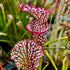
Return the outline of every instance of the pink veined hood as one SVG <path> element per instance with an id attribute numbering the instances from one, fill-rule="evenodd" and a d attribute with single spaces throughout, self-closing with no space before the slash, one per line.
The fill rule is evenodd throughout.
<path id="1" fill-rule="evenodd" d="M 24 11 L 29 11 L 37 20 L 34 21 L 28 24 L 27 27 L 26 27 L 28 31 L 36 33 L 43 33 L 47 31 L 49 27 L 47 20 L 50 13 L 50 10 L 49 9 L 47 10 L 42 7 L 36 8 L 35 8 L 32 6 L 28 6 L 28 4 L 21 4 L 17 7 L 23 10 Z"/>
<path id="2" fill-rule="evenodd" d="M 40 46 L 37 44 L 32 40 L 25 39 L 25 40 L 20 41 L 16 44 L 12 50 L 11 55 L 11 60 L 12 58 L 15 62 L 16 67 L 19 67 L 23 69 L 24 70 L 37 70 L 37 68 L 39 65 L 39 60 L 41 56 L 42 58 L 43 54 L 42 50 L 41 46 Z"/>

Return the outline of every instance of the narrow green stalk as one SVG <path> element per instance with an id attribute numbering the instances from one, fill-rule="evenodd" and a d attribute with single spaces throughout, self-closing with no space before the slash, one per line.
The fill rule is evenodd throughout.
<path id="1" fill-rule="evenodd" d="M 44 6 L 46 8 L 52 4 L 53 2 L 53 0 L 47 0 Z"/>
<path id="2" fill-rule="evenodd" d="M 26 0 L 22 0 L 24 4 L 27 4 L 27 1 Z"/>
<path id="3" fill-rule="evenodd" d="M 0 28 L 1 31 L 2 29 L 3 31 L 4 24 L 2 23 L 4 23 L 0 14 L 0 27 L 3 27 L 1 28 L 3 29 Z"/>
<path id="4" fill-rule="evenodd" d="M 6 25 L 6 27 L 5 27 L 3 32 L 5 32 L 11 23 L 12 21 L 13 20 L 9 19 Z"/>
<path id="5" fill-rule="evenodd" d="M 6 26 L 6 21 L 5 14 L 4 7 L 2 6 L 0 6 L 2 11 L 4 22 Z"/>
<path id="6" fill-rule="evenodd" d="M 66 70 L 68 70 L 69 64 L 68 60 L 66 60 L 65 69 Z"/>
<path id="7" fill-rule="evenodd" d="M 24 36 L 25 36 L 28 31 L 26 31 L 20 38 L 19 40 L 22 40 Z"/>
<path id="8" fill-rule="evenodd" d="M 13 14 L 11 7 L 11 0 L 5 0 L 7 1 L 8 9 L 10 14 Z"/>
<path id="9" fill-rule="evenodd" d="M 42 70 L 45 70 L 48 65 L 50 64 L 48 62 L 43 68 Z"/>
<path id="10" fill-rule="evenodd" d="M 63 63 L 62 70 L 66 70 L 65 67 L 66 67 L 65 63 L 66 65 L 66 61 L 67 57 L 66 56 L 63 60 Z"/>
<path id="11" fill-rule="evenodd" d="M 41 5 L 41 0 L 37 0 L 37 7 L 40 7 Z"/>
<path id="12" fill-rule="evenodd" d="M 20 68 L 17 69 L 20 70 Z"/>
<path id="13" fill-rule="evenodd" d="M 58 69 L 55 64 L 54 62 L 48 53 L 47 50 L 44 50 L 45 53 L 51 62 L 55 69 L 55 70 L 59 70 Z"/>
<path id="14" fill-rule="evenodd" d="M 56 12 L 52 14 L 48 17 L 49 21 L 51 18 L 52 17 L 56 15 L 58 13 Z"/>
<path id="15" fill-rule="evenodd" d="M 13 24 L 16 36 L 17 39 L 17 31 L 14 19 L 13 20 Z"/>
<path id="16" fill-rule="evenodd" d="M 43 57 L 41 57 L 39 61 L 39 68 L 38 66 L 37 70 L 41 70 L 42 66 L 42 61 Z"/>

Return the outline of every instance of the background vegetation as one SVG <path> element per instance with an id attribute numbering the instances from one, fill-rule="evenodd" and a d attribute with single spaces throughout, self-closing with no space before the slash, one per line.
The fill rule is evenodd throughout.
<path id="1" fill-rule="evenodd" d="M 70 12 L 69 14 L 70 6 L 69 7 L 68 2 L 63 1 L 65 0 L 60 0 L 60 2 L 57 2 L 58 0 L 55 2 L 54 1 L 56 0 L 50 0 L 52 1 L 48 0 L 23 0 L 24 5 L 25 4 L 28 3 L 28 4 L 33 6 L 36 7 L 41 7 L 41 6 L 45 8 L 46 9 L 50 9 L 51 11 L 51 13 L 48 19 L 49 26 L 49 30 L 46 33 L 46 38 L 45 47 L 44 49 L 49 51 L 50 58 L 54 61 L 55 65 L 53 64 L 53 65 L 55 68 L 56 70 L 55 64 L 58 68 L 60 70 L 67 70 L 69 65 L 69 57 L 68 57 L 70 53 L 69 49 L 70 43 L 68 40 L 67 34 L 65 34 L 65 29 L 66 31 L 67 27 L 65 27 L 60 24 L 62 21 L 65 22 L 69 21 L 70 17 Z M 31 14 L 27 12 L 23 12 L 22 10 L 18 9 L 18 5 L 22 2 L 19 0 L 0 0 L 0 61 L 2 65 L 6 62 L 9 61 L 10 57 L 10 53 L 12 48 L 13 48 L 14 44 L 15 44 L 19 41 L 25 39 L 30 39 L 30 31 L 29 33 L 26 29 L 26 25 L 30 22 L 35 19 Z M 48 63 L 47 63 L 48 65 L 45 66 L 47 67 L 49 65 L 48 62 L 49 63 L 54 63 L 52 62 L 53 61 L 49 62 L 49 58 L 48 60 L 44 55 L 44 57 L 47 61 Z M 5 60 L 1 60 L 2 57 Z M 5 61 L 4 63 L 2 62 Z"/>

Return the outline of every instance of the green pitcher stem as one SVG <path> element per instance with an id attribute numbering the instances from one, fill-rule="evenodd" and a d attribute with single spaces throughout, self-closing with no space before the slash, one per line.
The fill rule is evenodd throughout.
<path id="1" fill-rule="evenodd" d="M 55 70 L 59 70 L 58 69 L 55 64 L 54 62 L 48 53 L 47 50 L 44 50 L 45 53 L 51 62 L 55 69 Z"/>
<path id="2" fill-rule="evenodd" d="M 20 68 L 17 69 L 20 70 Z"/>
<path id="3" fill-rule="evenodd" d="M 65 69 L 66 67 L 66 61 L 67 57 L 66 56 L 63 60 L 63 63 L 62 70 L 67 70 Z"/>
<path id="4" fill-rule="evenodd" d="M 37 70 L 43 70 L 41 69 L 42 67 L 42 61 L 43 57 L 41 57 L 39 61 L 39 68 L 38 66 Z"/>

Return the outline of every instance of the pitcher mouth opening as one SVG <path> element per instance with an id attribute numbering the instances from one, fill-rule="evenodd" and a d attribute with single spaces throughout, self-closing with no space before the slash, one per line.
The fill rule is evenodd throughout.
<path id="1" fill-rule="evenodd" d="M 49 27 L 47 20 L 44 24 L 43 22 L 42 25 L 37 25 L 40 23 L 36 23 L 36 24 L 35 26 L 35 22 L 39 22 L 40 21 L 36 21 L 36 20 L 28 24 L 27 25 L 26 27 L 29 32 L 36 33 L 45 33 L 49 28 Z M 39 29 L 38 30 L 38 28 L 39 28 Z"/>

